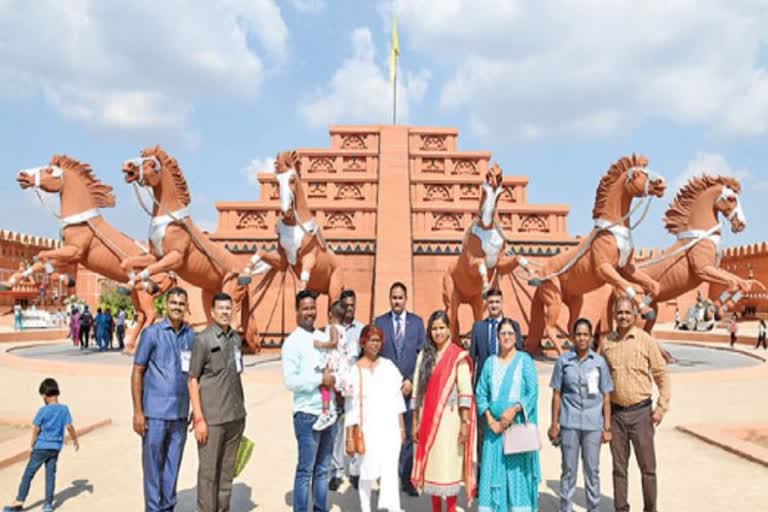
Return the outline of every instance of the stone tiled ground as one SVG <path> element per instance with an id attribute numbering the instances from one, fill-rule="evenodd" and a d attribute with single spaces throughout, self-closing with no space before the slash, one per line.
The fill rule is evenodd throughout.
<path id="1" fill-rule="evenodd" d="M 16 355 L 0 352 L 0 383 L 3 389 L 0 416 L 32 416 L 41 403 L 37 393 L 38 382 L 47 375 L 58 377 L 62 390 L 62 401 L 70 406 L 75 417 L 110 416 L 114 424 L 96 431 L 84 438 L 79 453 L 67 445 L 60 458 L 56 491 L 61 509 L 82 512 L 110 510 L 142 510 L 142 497 L 139 438 L 132 432 L 128 364 L 99 364 L 89 361 L 52 361 L 20 358 Z M 758 362 L 753 366 L 698 372 L 675 372 L 672 377 L 673 406 L 657 433 L 660 511 L 681 511 L 765 510 L 768 470 L 699 441 L 673 429 L 680 424 L 768 422 L 768 410 L 765 406 L 764 391 L 768 385 L 768 364 Z M 269 512 L 289 511 L 296 450 L 291 428 L 290 395 L 281 385 L 279 363 L 267 362 L 249 368 L 245 376 L 248 416 L 246 434 L 256 441 L 254 459 L 235 483 L 232 512 L 253 510 Z M 556 511 L 559 474 L 559 451 L 547 444 L 541 453 L 543 480 L 540 490 L 540 511 Z M 179 482 L 179 512 L 194 511 L 197 454 L 191 436 L 187 444 Z M 20 463 L 0 471 L 0 500 L 10 500 L 14 496 L 23 467 Z M 540 422 L 545 429 L 548 424 L 550 394 L 547 387 L 550 365 L 540 364 Z M 612 511 L 611 464 L 609 451 L 605 446 L 601 459 L 604 502 L 601 510 Z M 356 495 L 345 485 L 339 493 L 330 493 L 336 510 L 358 510 Z M 631 468 L 630 491 L 633 510 L 641 510 L 640 482 L 636 467 Z M 43 493 L 43 480 L 41 474 L 34 483 L 28 503 L 32 510 L 40 510 Z M 403 498 L 403 507 L 410 511 L 429 510 L 427 499 Z M 579 495 L 576 510 L 584 510 L 583 498 Z M 12 345 L 0 347 L 3 352 Z"/>

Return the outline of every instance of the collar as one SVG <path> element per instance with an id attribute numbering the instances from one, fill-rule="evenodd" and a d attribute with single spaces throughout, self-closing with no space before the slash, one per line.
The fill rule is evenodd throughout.
<path id="1" fill-rule="evenodd" d="M 93 208 L 76 214 L 64 217 L 60 219 L 62 227 L 66 227 L 70 225 L 80 224 L 85 222 L 93 218 L 101 215 L 98 208 Z"/>
<path id="2" fill-rule="evenodd" d="M 611 340 L 618 342 L 625 340 L 633 339 L 637 337 L 636 334 L 637 326 L 632 326 L 624 338 L 620 337 L 619 332 L 615 329 L 611 334 Z"/>
<path id="3" fill-rule="evenodd" d="M 353 319 L 352 322 L 346 325 L 342 323 L 343 324 L 341 324 L 344 329 L 347 330 L 353 329 L 358 327 L 360 323 L 357 320 Z"/>
<path id="4" fill-rule="evenodd" d="M 495 320 L 497 324 L 497 325 L 504 319 L 503 315 L 495 319 L 490 317 L 486 318 L 486 322 L 490 324 L 491 322 Z"/>
<path id="5" fill-rule="evenodd" d="M 398 315 L 392 311 L 391 312 L 391 316 L 393 320 L 397 320 L 399 318 L 403 320 L 404 323 L 407 318 L 407 312 L 408 311 L 404 310 L 403 311 L 400 315 Z"/>
<path id="6" fill-rule="evenodd" d="M 218 324 L 214 323 L 211 325 L 213 325 L 214 333 L 217 338 L 223 337 L 230 338 L 234 332 L 234 330 L 229 325 L 229 329 L 225 332 Z"/>
<path id="7" fill-rule="evenodd" d="M 184 207 L 180 209 L 170 213 L 153 217 L 150 222 L 150 226 L 164 225 L 190 216 L 189 207 Z"/>
<path id="8" fill-rule="evenodd" d="M 608 230 L 615 235 L 623 236 L 625 238 L 631 238 L 631 233 L 630 229 L 622 224 L 618 224 L 609 220 L 599 218 L 595 220 L 595 228 L 603 230 Z"/>
<path id="9" fill-rule="evenodd" d="M 567 359 L 572 360 L 578 360 L 578 355 L 575 349 L 571 349 L 570 351 L 566 353 L 566 355 Z M 594 350 L 590 348 L 587 353 L 586 359 L 592 359 L 597 355 L 594 351 Z"/>
<path id="10" fill-rule="evenodd" d="M 172 325 L 167 317 L 164 317 L 160 324 L 160 328 L 164 330 L 174 330 Z M 180 334 L 190 326 L 186 322 L 182 322 L 177 333 Z"/>

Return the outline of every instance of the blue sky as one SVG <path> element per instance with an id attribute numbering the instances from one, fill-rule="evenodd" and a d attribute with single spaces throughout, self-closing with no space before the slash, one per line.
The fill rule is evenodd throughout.
<path id="1" fill-rule="evenodd" d="M 98 176 L 115 187 L 119 207 L 105 212 L 110 221 L 133 236 L 145 238 L 147 221 L 120 175 L 120 163 L 148 145 L 160 143 L 179 160 L 192 190 L 193 219 L 208 230 L 216 224 L 215 200 L 254 200 L 258 193 L 252 172 L 267 169 L 276 151 L 297 147 L 328 147 L 327 125 L 388 123 L 392 112 L 387 70 L 392 12 L 397 12 L 401 51 L 399 105 L 403 124 L 458 127 L 460 150 L 489 150 L 507 174 L 529 176 L 529 202 L 570 204 L 569 231 L 575 235 L 589 231 L 596 182 L 612 161 L 633 151 L 647 155 L 654 170 L 666 176 L 673 187 L 692 174 L 704 171 L 736 175 L 743 183 L 742 202 L 750 221 L 745 234 L 724 236 L 727 246 L 768 240 L 762 207 L 768 194 L 768 10 L 765 0 L 602 1 L 428 0 L 415 1 L 285 0 L 70 2 L 0 1 L 0 152 L 2 160 L 0 227 L 55 237 L 59 228 L 29 192 L 20 192 L 13 177 L 18 169 L 46 163 L 53 153 L 65 153 L 92 164 Z M 639 247 L 666 246 L 672 242 L 659 221 L 674 189 L 656 204 L 635 237 Z"/>

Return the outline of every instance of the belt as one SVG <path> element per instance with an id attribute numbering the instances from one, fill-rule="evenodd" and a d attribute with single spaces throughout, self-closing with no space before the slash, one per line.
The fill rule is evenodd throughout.
<path id="1" fill-rule="evenodd" d="M 612 411 L 625 412 L 637 410 L 652 405 L 652 400 L 649 398 L 637 403 L 627 406 L 622 406 L 615 403 L 611 403 L 611 407 Z"/>

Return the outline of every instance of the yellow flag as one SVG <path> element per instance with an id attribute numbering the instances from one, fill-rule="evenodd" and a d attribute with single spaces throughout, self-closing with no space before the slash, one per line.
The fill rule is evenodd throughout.
<path id="1" fill-rule="evenodd" d="M 393 17 L 392 43 L 391 47 L 391 51 L 389 65 L 389 77 L 390 83 L 394 82 L 396 74 L 397 58 L 399 55 L 399 42 L 398 38 L 396 17 Z"/>

